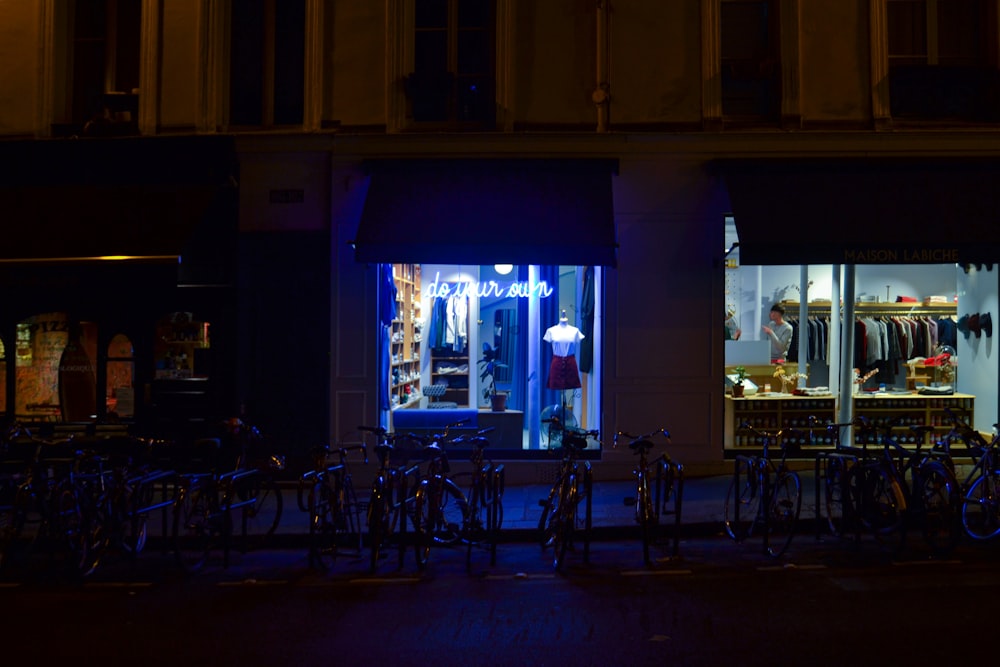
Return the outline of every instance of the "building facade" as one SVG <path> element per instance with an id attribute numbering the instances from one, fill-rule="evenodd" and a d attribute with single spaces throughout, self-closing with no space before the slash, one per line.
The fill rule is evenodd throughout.
<path id="1" fill-rule="evenodd" d="M 586 269 L 597 270 L 594 368 L 568 400 L 579 420 L 603 433 L 599 458 L 610 474 L 627 473 L 633 457 L 610 446 L 614 431 L 671 430 L 675 457 L 693 468 L 724 466 L 727 266 L 732 248 L 727 215 L 737 227 L 741 263 L 757 265 L 980 265 L 954 289 L 989 305 L 997 299 L 995 177 L 1000 148 L 997 1 L 947 3 L 940 0 L 696 0 L 580 3 L 563 0 L 390 0 L 364 3 L 335 0 L 31 0 L 0 5 L 0 149 L 59 151 L 70 145 L 101 156 L 108 147 L 151 142 L 171 154 L 182 173 L 212 158 L 226 166 L 211 196 L 233 197 L 234 228 L 217 222 L 227 214 L 206 205 L 186 215 L 202 224 L 172 245 L 135 251 L 136 258 L 208 256 L 196 278 L 183 278 L 133 323 L 135 419 L 165 412 L 156 381 L 193 379 L 155 348 L 154 326 L 164 317 L 212 321 L 212 360 L 213 398 L 205 414 L 244 411 L 292 450 L 349 437 L 359 425 L 385 421 L 386 380 L 381 268 L 388 264 L 477 268 L 477 284 L 488 281 L 481 267 L 514 263 L 527 285 L 549 274 L 531 267 L 575 267 L 565 289 L 573 325 L 580 326 Z M 101 217 L 31 205 L 25 194 L 72 199 L 73 191 L 106 188 L 105 199 L 123 201 L 120 171 L 139 175 L 140 193 L 170 179 L 155 170 L 156 150 L 136 150 L 134 162 L 98 163 L 109 178 L 83 177 L 87 167 L 47 184 L 45 162 L 33 166 L 35 182 L 5 176 L 14 224 L 29 230 L 43 218 L 86 229 L 81 238 L 100 236 Z M 5 258 L 5 300 L 21 305 L 0 317 L 6 356 L 7 417 L 15 416 L 19 384 L 11 339 L 37 314 L 73 311 L 75 305 L 48 281 L 18 277 L 75 255 L 54 244 Z M 542 430 L 541 413 L 552 401 L 544 347 L 527 342 L 519 362 L 524 430 Z M 996 354 L 987 346 L 957 352 L 986 374 L 976 405 L 976 425 L 997 421 Z M 527 298 L 521 330 L 538 342 L 561 308 Z M 106 368 L 116 324 L 96 335 L 97 368 Z M 104 294 L 108 278 L 92 271 L 74 279 Z M 482 337 L 472 333 L 467 363 L 474 366 Z M 466 202 L 455 180 L 464 178 L 479 199 Z M 114 214 L 121 226 L 149 215 L 126 211 Z M 219 246 L 233 252 L 222 268 L 210 258 Z M 976 169 L 956 181 L 953 166 L 971 161 Z M 420 394 L 438 382 L 425 366 Z M 96 309 L 66 322 L 109 318 Z M 758 290 L 752 310 L 765 308 L 770 295 Z M 544 448 L 528 433 L 525 449 Z M 97 419 L 112 403 L 97 401 Z M 598 164 L 603 181 L 587 180 Z M 95 257 L 124 253 L 97 248 Z M 480 390 L 473 370 L 469 390 Z"/>

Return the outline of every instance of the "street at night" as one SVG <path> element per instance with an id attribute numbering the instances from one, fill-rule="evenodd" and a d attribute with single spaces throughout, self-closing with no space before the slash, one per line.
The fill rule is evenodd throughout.
<path id="1" fill-rule="evenodd" d="M 679 558 L 644 567 L 634 541 L 594 542 L 588 564 L 573 551 L 562 574 L 553 571 L 547 554 L 529 542 L 500 544 L 495 567 L 481 553 L 467 573 L 463 550 L 436 550 L 423 574 L 408 559 L 400 570 L 392 560 L 370 575 L 366 558 L 344 557 L 326 574 L 308 568 L 305 553 L 287 549 L 236 555 L 230 568 L 214 567 L 194 577 L 182 578 L 169 558 L 148 552 L 133 564 L 111 563 L 83 583 L 65 582 L 22 568 L 20 581 L 8 579 L 0 591 L 8 660 L 37 659 L 50 664 L 62 659 L 91 664 L 213 664 L 270 665 L 328 661 L 333 664 L 646 665 L 884 664 L 949 665 L 962 650 L 979 651 L 975 638 L 984 619 L 990 618 L 999 580 L 995 549 L 965 544 L 948 560 L 932 560 L 917 550 L 893 562 L 872 543 L 831 543 L 800 535 L 784 560 L 762 556 L 757 543 L 735 544 L 723 536 L 684 540 Z M 957 649 L 956 638 L 974 639 L 969 649 Z"/>

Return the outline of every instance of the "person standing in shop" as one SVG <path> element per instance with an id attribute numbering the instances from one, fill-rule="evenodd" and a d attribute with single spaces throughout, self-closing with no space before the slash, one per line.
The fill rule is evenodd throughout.
<path id="1" fill-rule="evenodd" d="M 763 332 L 767 335 L 770 341 L 770 354 L 772 362 L 782 361 L 786 359 L 793 334 L 793 327 L 783 319 L 785 309 L 779 304 L 775 304 L 770 308 L 769 318 L 771 322 L 771 326 L 766 325 L 762 327 Z"/>

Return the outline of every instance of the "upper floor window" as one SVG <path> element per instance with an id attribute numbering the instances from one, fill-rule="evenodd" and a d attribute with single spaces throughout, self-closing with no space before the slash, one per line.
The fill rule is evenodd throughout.
<path id="1" fill-rule="evenodd" d="M 68 131 L 61 131 L 58 123 L 54 133 L 82 133 L 95 136 L 137 133 L 141 19 L 141 3 L 128 0 L 76 0 L 64 5 L 71 39 L 67 71 L 69 97 L 66 101 L 68 116 Z"/>
<path id="2" fill-rule="evenodd" d="M 415 123 L 448 124 L 453 130 L 456 125 L 480 129 L 495 126 L 495 37 L 496 9 L 494 0 L 415 0 L 413 72 L 406 77 L 406 91 L 410 106 L 409 114 Z"/>
<path id="3" fill-rule="evenodd" d="M 887 35 L 891 114 L 897 118 L 975 120 L 998 120 L 996 108 L 1000 98 L 1000 79 L 997 75 L 996 48 L 996 0 L 887 0 Z"/>
<path id="4" fill-rule="evenodd" d="M 722 114 L 726 121 L 776 121 L 780 118 L 781 100 L 781 79 L 778 4 L 777 0 L 722 0 L 720 20 L 721 30 L 721 78 Z"/>
<path id="5" fill-rule="evenodd" d="M 230 124 L 236 126 L 264 127 L 302 125 L 304 116 L 305 44 L 305 0 L 241 0 L 231 4 Z"/>

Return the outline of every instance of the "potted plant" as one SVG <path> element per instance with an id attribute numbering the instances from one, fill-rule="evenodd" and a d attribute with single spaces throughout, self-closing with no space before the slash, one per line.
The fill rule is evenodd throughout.
<path id="1" fill-rule="evenodd" d="M 749 373 L 745 366 L 740 365 L 733 368 L 733 374 L 735 374 L 737 379 L 732 388 L 732 394 L 734 398 L 744 397 L 744 381 L 749 375 Z"/>
<path id="2" fill-rule="evenodd" d="M 483 342 L 483 356 L 478 362 L 480 369 L 480 380 L 483 384 L 483 399 L 490 401 L 492 411 L 505 411 L 506 407 L 507 393 L 496 389 L 495 374 L 496 368 L 506 368 L 506 365 L 499 361 L 499 350 L 491 347 L 489 343 Z"/>

